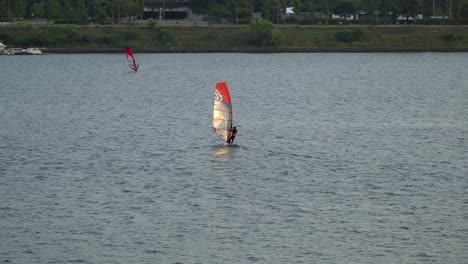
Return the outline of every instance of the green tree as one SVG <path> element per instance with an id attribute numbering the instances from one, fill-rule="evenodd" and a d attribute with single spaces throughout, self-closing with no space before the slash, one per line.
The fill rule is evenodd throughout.
<path id="1" fill-rule="evenodd" d="M 381 0 L 377 6 L 377 8 L 378 10 L 384 12 L 382 13 L 395 12 L 396 10 L 395 1 L 393 0 Z"/>
<path id="2" fill-rule="evenodd" d="M 74 0 L 73 3 L 73 7 L 75 11 L 75 16 L 73 17 L 77 20 L 86 21 L 87 19 L 87 15 L 88 11 L 85 4 L 84 0 Z"/>
<path id="3" fill-rule="evenodd" d="M 128 13 L 126 13 L 130 16 L 136 16 L 134 17 L 142 16 L 144 9 L 143 0 L 129 0 L 128 5 Z"/>
<path id="4" fill-rule="evenodd" d="M 328 19 L 330 15 L 330 7 L 329 0 L 320 0 L 320 11 L 326 16 L 326 20 L 328 23 Z"/>
<path id="5" fill-rule="evenodd" d="M 111 4 L 113 17 L 116 17 L 119 22 L 121 20 L 121 16 L 125 16 L 126 15 L 127 7 L 127 1 L 125 0 L 111 0 Z"/>
<path id="6" fill-rule="evenodd" d="M 370 14 L 372 13 L 376 10 L 378 2 L 377 4 L 376 0 L 361 0 L 361 5 L 360 3 L 361 9 L 366 11 Z"/>
<path id="7" fill-rule="evenodd" d="M 102 23 L 108 20 L 109 18 L 109 16 L 107 10 L 106 2 L 105 2 L 102 0 L 95 0 L 94 3 L 94 15 L 98 24 Z"/>
<path id="8" fill-rule="evenodd" d="M 0 21 L 8 21 L 10 16 L 11 16 L 11 12 L 9 10 L 9 5 L 8 0 L 0 0 Z"/>
<path id="9" fill-rule="evenodd" d="M 249 0 L 237 0 L 237 16 L 240 18 L 250 18 L 253 11 L 253 2 Z M 232 2 L 233 17 L 235 17 L 235 1 Z"/>
<path id="10" fill-rule="evenodd" d="M 11 1 L 11 16 L 17 18 L 17 19 L 20 18 L 25 17 L 26 11 L 26 7 L 25 0 L 18 0 L 14 1 Z"/>
<path id="11" fill-rule="evenodd" d="M 300 0 L 293 0 L 290 2 L 292 7 L 294 7 L 294 12 L 299 12 L 302 8 L 303 5 L 302 4 Z"/>
<path id="12" fill-rule="evenodd" d="M 263 6 L 262 11 L 262 15 L 263 19 L 265 19 L 279 23 L 279 21 L 280 15 L 282 11 L 286 6 L 286 5 L 285 1 L 281 0 L 265 0 Z"/>
<path id="13" fill-rule="evenodd" d="M 46 14 L 45 11 L 45 2 L 36 2 L 31 8 L 31 15 L 35 18 L 44 18 Z"/>
<path id="14" fill-rule="evenodd" d="M 356 9 L 353 2 L 349 1 L 341 1 L 337 3 L 333 9 L 333 13 L 341 16 L 348 17 L 349 15 L 353 15 L 355 13 Z"/>
<path id="15" fill-rule="evenodd" d="M 48 23 L 50 21 L 48 20 L 53 20 L 57 19 L 61 17 L 60 2 L 59 4 L 58 0 L 47 0 L 46 4 L 46 8 L 45 13 L 47 20 Z"/>
<path id="16" fill-rule="evenodd" d="M 460 19 L 464 18 L 468 18 L 468 0 L 456 0 L 455 7 L 455 17 L 458 24 L 460 21 Z"/>
<path id="17" fill-rule="evenodd" d="M 418 5 L 417 0 L 395 0 L 396 6 L 397 7 L 396 10 L 397 14 L 399 14 L 405 16 L 406 18 L 407 24 L 409 21 L 409 17 L 414 17 L 417 15 Z"/>
<path id="18" fill-rule="evenodd" d="M 68 20 L 73 20 L 77 19 L 75 11 L 72 5 L 71 5 L 69 0 L 63 0 L 62 5 L 62 13 L 64 18 Z"/>
<path id="19" fill-rule="evenodd" d="M 210 16 L 219 17 L 230 17 L 232 13 L 232 12 L 228 6 L 217 4 L 219 5 L 214 5 L 209 8 L 209 13 L 212 15 Z"/>

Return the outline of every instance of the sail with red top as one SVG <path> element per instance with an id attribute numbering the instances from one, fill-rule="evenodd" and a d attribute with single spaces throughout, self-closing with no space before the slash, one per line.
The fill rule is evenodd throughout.
<path id="1" fill-rule="evenodd" d="M 126 48 L 126 56 L 128 64 L 131 70 L 135 71 L 135 73 L 138 69 L 138 64 L 136 64 L 136 61 L 134 57 L 131 49 L 130 48 Z"/>
<path id="2" fill-rule="evenodd" d="M 228 142 L 230 138 L 231 134 L 232 124 L 233 119 L 232 116 L 232 106 L 231 102 L 230 95 L 226 82 L 217 82 L 215 89 L 214 107 L 213 116 L 213 127 L 215 134 L 226 142 Z"/>

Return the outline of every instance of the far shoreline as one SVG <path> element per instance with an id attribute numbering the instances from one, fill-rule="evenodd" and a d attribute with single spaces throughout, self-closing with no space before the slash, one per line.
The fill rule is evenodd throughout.
<path id="1" fill-rule="evenodd" d="M 380 48 L 358 47 L 327 47 L 307 48 L 303 47 L 297 48 L 273 48 L 268 48 L 199 48 L 151 48 L 153 49 L 135 48 L 132 49 L 134 53 L 406 53 L 413 52 L 417 53 L 432 52 L 468 52 L 468 48 L 449 48 L 445 47 L 437 48 L 432 47 L 430 48 L 411 47 L 405 48 Z M 49 48 L 45 51 L 50 54 L 87 54 L 106 53 L 113 54 L 124 53 L 125 48 Z"/>
<path id="2" fill-rule="evenodd" d="M 279 33 L 277 43 L 266 43 L 270 46 L 255 46 L 249 35 L 249 28 L 245 26 L 219 27 L 114 27 L 84 27 L 80 28 L 65 26 L 57 27 L 14 27 L 0 28 L 0 41 L 7 39 L 2 42 L 10 48 L 25 47 L 38 47 L 46 53 L 53 54 L 84 53 L 124 53 L 125 47 L 130 47 L 136 53 L 325 53 L 329 52 L 340 53 L 366 53 L 385 52 L 389 53 L 428 52 L 468 52 L 468 27 L 458 26 L 398 26 L 386 27 L 362 26 L 342 27 L 338 26 L 312 27 L 295 26 L 287 27 L 278 27 Z"/>

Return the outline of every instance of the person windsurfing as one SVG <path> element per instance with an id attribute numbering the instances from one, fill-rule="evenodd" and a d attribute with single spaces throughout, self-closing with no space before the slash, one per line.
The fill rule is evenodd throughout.
<path id="1" fill-rule="evenodd" d="M 233 144 L 233 142 L 237 134 L 237 129 L 235 125 L 230 131 L 231 131 L 231 135 L 229 140 L 228 142 L 229 144 Z"/>
<path id="2" fill-rule="evenodd" d="M 134 70 L 132 71 L 137 72 L 138 68 L 139 68 L 139 64 L 137 64 L 135 58 L 134 58 L 132 50 L 130 48 L 126 48 L 126 56 L 128 64 L 131 70 Z"/>

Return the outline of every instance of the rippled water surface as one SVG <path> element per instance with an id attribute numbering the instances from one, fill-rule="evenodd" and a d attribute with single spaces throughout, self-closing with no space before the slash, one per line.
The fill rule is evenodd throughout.
<path id="1" fill-rule="evenodd" d="M 135 54 L 141 68 L 138 73 L 129 72 L 124 54 L 24 56 L 0 56 L 0 263 L 466 263 L 468 258 L 468 55 L 464 53 L 421 53 L 315 54 Z M 211 122 L 214 86 L 217 81 L 227 81 L 231 91 L 235 123 L 239 130 L 234 146 L 227 146 L 212 133 Z"/>

